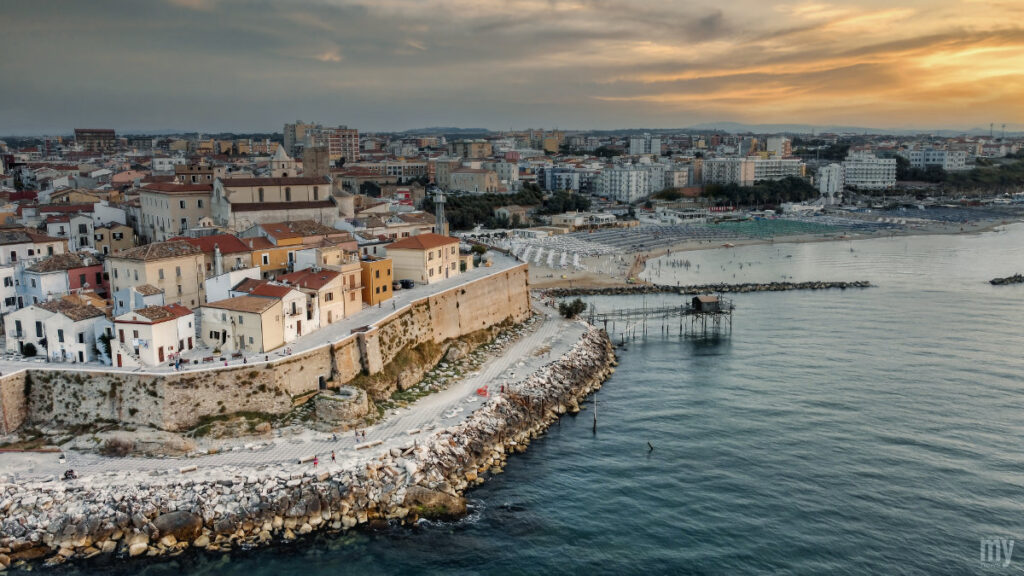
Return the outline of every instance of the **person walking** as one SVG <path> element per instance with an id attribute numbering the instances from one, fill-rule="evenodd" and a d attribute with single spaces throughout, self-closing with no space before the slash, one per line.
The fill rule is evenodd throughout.
<path id="1" fill-rule="evenodd" d="M 331 456 L 332 463 L 336 463 L 336 456 L 334 451 L 332 449 Z"/>
<path id="2" fill-rule="evenodd" d="M 316 469 L 318 465 L 318 457 L 314 455 L 313 462 L 314 469 Z"/>

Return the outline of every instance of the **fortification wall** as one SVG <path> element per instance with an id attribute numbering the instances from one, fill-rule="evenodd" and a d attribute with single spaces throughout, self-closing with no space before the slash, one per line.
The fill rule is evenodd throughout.
<path id="1" fill-rule="evenodd" d="M 2 431 L 12 431 L 27 421 L 34 424 L 77 425 L 105 421 L 151 426 L 168 430 L 190 429 L 204 418 L 240 412 L 285 413 L 293 407 L 293 399 L 319 389 L 321 378 L 331 387 L 342 386 L 363 372 L 377 374 L 405 348 L 432 340 L 437 344 L 508 320 L 525 321 L 530 312 L 526 265 L 521 266 L 413 302 L 365 330 L 325 346 L 265 363 L 225 367 L 212 367 L 208 370 L 165 374 L 47 370 L 34 368 L 0 379 L 0 406 L 3 410 Z"/>

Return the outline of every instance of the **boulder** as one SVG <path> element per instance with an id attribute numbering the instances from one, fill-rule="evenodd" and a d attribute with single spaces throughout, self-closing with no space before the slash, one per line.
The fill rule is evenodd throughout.
<path id="1" fill-rule="evenodd" d="M 415 484 L 407 489 L 403 505 L 414 511 L 421 517 L 430 519 L 449 520 L 461 517 L 466 514 L 466 501 L 464 497 L 426 488 Z"/>
<path id="2" fill-rule="evenodd" d="M 136 557 L 141 555 L 145 553 L 148 549 L 148 545 L 144 543 L 140 542 L 135 543 L 130 545 L 128 552 L 130 557 Z"/>
<path id="3" fill-rule="evenodd" d="M 200 533 L 202 528 L 202 518 L 199 516 L 190 512 L 182 511 L 177 511 L 164 514 L 157 517 L 153 522 L 154 526 L 158 529 L 161 536 L 173 536 L 176 541 L 192 542 Z"/>

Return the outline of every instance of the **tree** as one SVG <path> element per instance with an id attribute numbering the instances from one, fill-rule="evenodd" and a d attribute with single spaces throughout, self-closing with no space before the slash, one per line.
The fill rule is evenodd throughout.
<path id="1" fill-rule="evenodd" d="M 36 356 L 37 352 L 36 346 L 30 342 L 25 344 L 24 345 L 22 351 L 23 356 L 27 358 Z"/>
<path id="2" fill-rule="evenodd" d="M 558 308 L 561 315 L 568 319 L 576 318 L 579 314 L 586 310 L 586 304 L 579 298 L 577 298 L 571 302 L 561 302 Z"/>
<path id="3" fill-rule="evenodd" d="M 365 181 L 360 186 L 360 194 L 370 197 L 381 197 L 381 189 L 379 185 L 374 182 L 370 181 Z"/>

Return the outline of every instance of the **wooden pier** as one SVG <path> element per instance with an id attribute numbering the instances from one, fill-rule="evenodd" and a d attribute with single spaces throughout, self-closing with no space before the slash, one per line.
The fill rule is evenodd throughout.
<path id="1" fill-rule="evenodd" d="M 592 303 L 589 309 L 588 320 L 594 326 L 602 326 L 614 342 L 616 334 L 620 343 L 639 338 L 646 339 L 653 329 L 666 337 L 676 330 L 673 319 L 678 318 L 678 335 L 702 338 L 727 336 L 731 334 L 732 326 L 732 317 L 735 307 L 732 301 L 720 296 L 710 295 L 700 295 L 681 305 L 650 307 L 645 305 L 641 307 L 622 308 L 607 312 L 599 312 Z"/>

